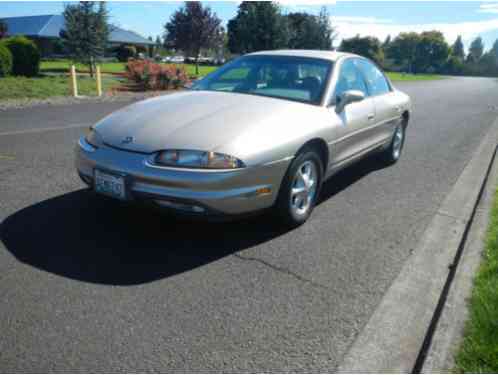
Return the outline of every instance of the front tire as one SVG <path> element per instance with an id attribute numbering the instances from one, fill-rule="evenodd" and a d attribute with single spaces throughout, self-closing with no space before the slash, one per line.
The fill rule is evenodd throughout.
<path id="1" fill-rule="evenodd" d="M 323 164 L 317 152 L 312 149 L 305 149 L 297 155 L 291 164 L 283 180 L 277 200 L 276 209 L 278 214 L 288 226 L 293 227 L 301 225 L 308 219 L 312 212 L 317 201 L 322 182 L 323 170 Z"/>

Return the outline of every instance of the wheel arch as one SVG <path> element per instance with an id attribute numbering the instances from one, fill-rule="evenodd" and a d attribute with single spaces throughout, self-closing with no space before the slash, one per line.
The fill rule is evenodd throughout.
<path id="1" fill-rule="evenodd" d="M 402 113 L 402 117 L 405 128 L 407 127 L 409 122 L 410 116 L 410 112 L 407 110 L 406 110 Z"/>
<path id="2" fill-rule="evenodd" d="M 299 155 L 304 149 L 311 148 L 317 151 L 322 162 L 324 170 L 324 174 L 327 169 L 328 164 L 330 155 L 329 154 L 329 149 L 327 144 L 324 139 L 320 138 L 313 138 L 302 145 L 295 154 L 295 156 Z"/>

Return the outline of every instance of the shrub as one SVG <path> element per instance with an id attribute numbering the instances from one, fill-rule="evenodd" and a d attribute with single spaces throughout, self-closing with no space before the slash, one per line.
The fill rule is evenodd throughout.
<path id="1" fill-rule="evenodd" d="M 187 73 L 184 67 L 178 67 L 174 65 L 162 65 L 146 60 L 130 60 L 126 66 L 126 75 L 128 79 L 136 84 L 141 90 L 161 90 L 176 89 L 183 86 L 189 82 Z"/>
<path id="2" fill-rule="evenodd" d="M 13 65 L 12 72 L 14 75 L 33 76 L 38 75 L 40 60 L 40 53 L 35 43 L 27 38 L 20 36 L 4 39 L 2 42 L 11 52 L 13 59 Z"/>
<path id="3" fill-rule="evenodd" d="M 117 53 L 116 58 L 117 56 L 118 61 L 122 62 L 126 62 L 131 58 L 135 57 L 137 53 L 136 48 L 132 46 L 123 45 L 118 47 L 116 51 Z"/>
<path id="4" fill-rule="evenodd" d="M 10 50 L 2 44 L 0 44 L 0 77 L 4 77 L 10 74 L 12 70 L 13 59 Z"/>

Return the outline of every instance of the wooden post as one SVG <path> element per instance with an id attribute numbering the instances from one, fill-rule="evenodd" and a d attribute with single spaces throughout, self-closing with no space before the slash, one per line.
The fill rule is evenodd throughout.
<path id="1" fill-rule="evenodd" d="M 76 97 L 78 96 L 77 83 L 76 74 L 76 70 L 74 65 L 71 65 L 70 72 L 70 81 L 71 91 L 73 96 Z"/>
<path id="2" fill-rule="evenodd" d="M 97 96 L 102 96 L 102 86 L 101 75 L 100 66 L 97 66 L 96 69 L 96 73 L 97 91 Z"/>

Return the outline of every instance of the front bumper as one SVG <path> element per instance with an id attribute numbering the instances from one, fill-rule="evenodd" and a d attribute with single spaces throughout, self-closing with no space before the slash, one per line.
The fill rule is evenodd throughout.
<path id="1" fill-rule="evenodd" d="M 153 166 L 147 162 L 149 155 L 134 152 L 119 150 L 105 145 L 95 149 L 81 137 L 76 147 L 76 167 L 81 178 L 88 185 L 93 185 L 94 172 L 96 168 L 111 172 L 118 173 L 126 176 L 127 194 L 129 199 L 151 201 L 160 206 L 181 211 L 190 211 L 196 214 L 211 214 L 236 215 L 264 209 L 273 205 L 276 199 L 280 185 L 290 162 L 290 157 L 283 160 L 263 165 L 233 170 L 200 170 L 173 168 Z"/>

